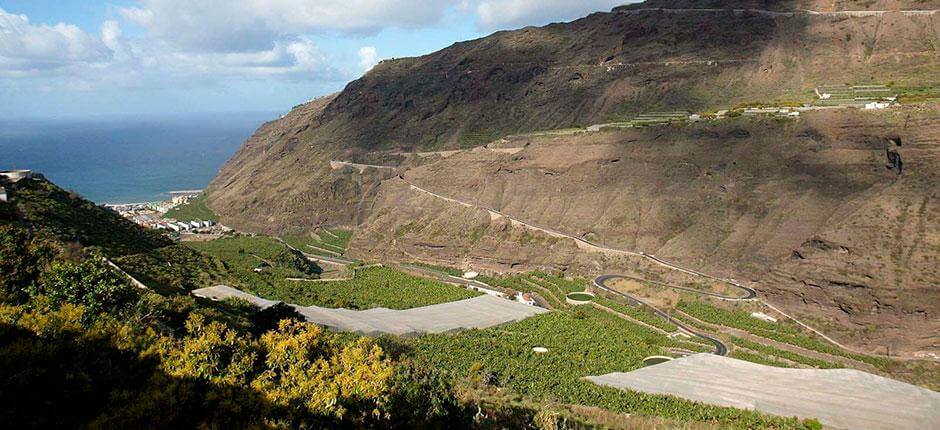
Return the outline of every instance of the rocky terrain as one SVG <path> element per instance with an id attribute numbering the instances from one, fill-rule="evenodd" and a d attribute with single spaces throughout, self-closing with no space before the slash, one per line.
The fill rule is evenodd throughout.
<path id="1" fill-rule="evenodd" d="M 499 138 L 541 130 L 590 125 L 660 110 L 711 111 L 749 103 L 809 102 L 815 85 L 881 83 L 908 88 L 940 85 L 938 14 L 885 13 L 868 16 L 812 14 L 799 11 L 937 9 L 933 1 L 886 2 L 720 2 L 656 1 L 592 15 L 570 23 L 498 33 L 421 57 L 386 61 L 336 95 L 299 106 L 283 118 L 263 126 L 225 166 L 210 186 L 210 205 L 229 225 L 258 232 L 299 232 L 325 225 L 355 227 L 352 251 L 362 256 L 474 266 L 503 271 L 550 267 L 592 275 L 603 270 L 646 270 L 637 262 L 578 249 L 574 242 L 526 228 L 484 211 L 413 190 L 409 182 L 450 198 L 496 209 L 538 225 L 627 250 L 639 250 L 753 283 L 768 299 L 819 321 L 844 339 L 871 351 L 909 354 L 938 350 L 940 236 L 937 143 L 940 136 L 940 112 L 931 103 L 874 113 L 847 110 L 810 113 L 795 121 L 747 118 L 619 131 L 558 136 Z M 786 13 L 649 10 L 657 8 L 742 7 Z M 418 157 L 410 152 L 490 146 L 447 156 Z M 396 169 L 333 167 L 334 160 L 392 166 Z M 889 150 L 903 159 L 903 173 L 887 168 Z M 515 154 L 490 150 L 498 145 L 526 148 Z"/>
<path id="2" fill-rule="evenodd" d="M 818 112 L 792 123 L 751 119 L 572 136 L 519 139 L 526 149 L 513 155 L 480 149 L 401 171 L 407 183 L 397 178 L 382 182 L 371 214 L 361 226 L 352 247 L 364 255 L 380 255 L 389 259 L 463 263 L 500 272 L 541 266 L 592 274 L 623 270 L 649 270 L 635 261 L 580 250 L 572 240 L 560 239 L 485 212 L 413 190 L 408 183 L 456 200 L 493 209 L 540 227 L 570 233 L 593 242 L 624 250 L 642 251 L 690 266 L 749 281 L 773 301 L 844 324 L 861 337 L 870 327 L 878 327 L 870 339 L 883 349 L 936 350 L 940 303 L 938 258 L 940 158 L 940 117 L 936 108 L 885 113 L 845 112 Z M 903 176 L 887 168 L 886 148 L 900 152 L 905 160 Z M 893 332 L 896 343 L 884 344 L 884 332 Z"/>

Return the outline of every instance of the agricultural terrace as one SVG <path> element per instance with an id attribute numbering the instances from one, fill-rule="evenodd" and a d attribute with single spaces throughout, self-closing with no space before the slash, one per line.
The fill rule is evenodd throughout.
<path id="1" fill-rule="evenodd" d="M 560 310 L 499 327 L 482 330 L 471 330 L 451 335 L 426 335 L 412 339 L 386 338 L 385 342 L 401 342 L 400 347 L 421 366 L 437 369 L 459 380 L 463 380 L 480 388 L 498 388 L 507 396 L 517 395 L 529 400 L 591 406 L 639 415 L 657 416 L 689 422 L 704 421 L 735 428 L 803 428 L 803 423 L 793 419 L 770 417 L 749 411 L 703 405 L 672 397 L 646 394 L 603 387 L 581 379 L 585 376 L 628 371 L 644 366 L 643 358 L 652 355 L 668 355 L 667 348 L 684 347 L 681 343 L 640 325 L 629 322 L 601 309 L 582 306 L 572 310 Z M 538 355 L 531 350 L 537 346 L 547 348 L 548 352 Z"/>
<path id="2" fill-rule="evenodd" d="M 481 276 L 476 279 L 489 284 L 503 288 L 532 293 L 544 299 L 546 303 L 554 309 L 562 309 L 570 307 L 565 300 L 568 294 L 585 291 L 589 284 L 587 280 L 581 279 L 572 280 L 536 271 L 531 273 L 500 277 L 491 277 Z M 599 295 L 590 299 L 597 305 L 659 329 L 670 333 L 678 330 L 675 325 L 655 314 L 646 308 L 627 303 L 618 297 L 608 297 Z"/>
<path id="3" fill-rule="evenodd" d="M 278 300 L 303 306 L 317 306 L 334 308 L 363 309 L 382 307 L 393 309 L 405 309 L 461 300 L 478 296 L 480 293 L 437 281 L 409 275 L 387 267 L 369 267 L 355 270 L 355 275 L 352 279 L 320 282 L 288 281 L 277 284 L 277 290 L 260 293 L 263 298 Z"/>
<path id="4" fill-rule="evenodd" d="M 313 305 L 333 308 L 366 309 L 380 307 L 395 309 L 405 309 L 471 298 L 479 294 L 460 287 L 413 276 L 385 267 L 360 268 L 349 272 L 344 279 L 326 281 L 319 279 L 320 268 L 273 238 L 258 236 L 239 236 L 207 242 L 188 242 L 187 246 L 220 259 L 229 271 L 229 286 L 254 294 L 265 299 L 282 301 L 303 306 Z M 310 266 L 310 271 L 301 269 Z"/>
<path id="5" fill-rule="evenodd" d="M 822 339 L 806 333 L 800 328 L 784 320 L 775 323 L 760 320 L 751 316 L 749 312 L 738 309 L 728 309 L 708 304 L 699 300 L 689 300 L 684 298 L 677 304 L 676 309 L 687 316 L 706 323 L 742 330 L 759 337 L 834 356 L 843 357 L 860 362 L 869 364 L 882 369 L 886 368 L 890 361 L 889 359 L 850 352 L 829 343 Z M 679 314 L 684 321 L 690 319 Z M 778 352 L 773 356 L 781 356 Z"/>
<path id="6" fill-rule="evenodd" d="M 344 255 L 352 235 L 351 231 L 332 229 L 319 229 L 317 233 L 302 235 L 292 235 L 280 237 L 283 241 L 303 252 L 317 255 L 338 257 Z"/>

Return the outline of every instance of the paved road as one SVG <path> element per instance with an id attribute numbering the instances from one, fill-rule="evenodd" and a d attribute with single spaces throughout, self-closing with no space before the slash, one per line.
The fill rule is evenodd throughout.
<path id="1" fill-rule="evenodd" d="M 615 290 L 607 286 L 606 283 L 611 280 L 624 278 L 624 276 L 616 275 L 601 275 L 594 279 L 593 283 L 597 288 L 610 294 L 616 295 L 624 298 L 631 302 L 648 308 L 658 315 L 691 334 L 710 342 L 715 346 L 715 350 L 714 354 L 724 356 L 728 354 L 728 348 L 723 342 L 715 337 L 702 333 L 680 321 L 663 311 L 639 299 Z"/>

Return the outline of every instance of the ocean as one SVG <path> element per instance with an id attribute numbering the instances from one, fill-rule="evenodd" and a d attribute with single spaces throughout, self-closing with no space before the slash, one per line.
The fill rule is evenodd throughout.
<path id="1" fill-rule="evenodd" d="M 130 203 L 165 200 L 167 191 L 201 189 L 208 184 L 222 165 L 262 123 L 277 118 L 277 112 L 196 114 L 139 117 L 55 120 L 24 119 L 20 120 L 0 119 L 0 170 L 15 169 L 29 169 L 43 174 L 51 181 L 97 203 Z"/>

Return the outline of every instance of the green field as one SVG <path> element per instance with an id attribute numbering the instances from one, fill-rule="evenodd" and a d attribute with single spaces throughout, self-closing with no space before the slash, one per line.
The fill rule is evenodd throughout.
<path id="1" fill-rule="evenodd" d="M 186 222 L 195 220 L 206 221 L 213 221 L 218 222 L 219 218 L 207 205 L 207 197 L 204 193 L 190 200 L 188 203 L 176 207 L 168 211 L 164 216 L 167 218 L 171 218 Z"/>
<path id="2" fill-rule="evenodd" d="M 747 411 L 701 405 L 673 397 L 651 395 L 599 386 L 581 379 L 585 376 L 630 371 L 644 366 L 643 357 L 665 354 L 664 347 L 683 345 L 662 335 L 594 308 L 584 307 L 573 311 L 557 311 L 533 317 L 523 321 L 485 330 L 472 330 L 452 335 L 427 335 L 408 340 L 388 339 L 389 342 L 403 342 L 403 347 L 420 365 L 444 371 L 456 379 L 468 379 L 484 385 L 510 391 L 532 400 L 601 407 L 612 411 L 688 421 L 711 422 L 734 428 L 800 428 L 802 424 L 794 419 L 771 418 Z M 536 355 L 531 349 L 536 346 L 546 347 L 550 352 Z"/>
<path id="3" fill-rule="evenodd" d="M 319 233 L 315 235 L 295 235 L 281 236 L 280 238 L 285 242 L 305 253 L 327 256 L 340 256 L 345 254 L 348 244 L 352 236 L 352 232 L 344 230 L 332 230 L 320 229 Z"/>
<path id="4" fill-rule="evenodd" d="M 383 307 L 394 309 L 405 309 L 455 301 L 475 297 L 478 293 L 459 287 L 423 278 L 413 276 L 385 267 L 371 267 L 356 271 L 355 278 L 350 280 L 323 282 L 279 281 L 263 291 L 251 291 L 265 298 L 279 300 L 304 306 L 312 305 L 335 308 L 364 309 Z"/>
<path id="5" fill-rule="evenodd" d="M 747 312 L 738 310 L 727 310 L 696 301 L 681 300 L 676 308 L 702 321 L 710 323 L 744 330 L 758 336 L 815 351 L 848 358 L 883 368 L 889 364 L 890 360 L 883 358 L 854 353 L 842 349 L 823 340 L 805 333 L 800 329 L 792 325 L 784 323 L 772 323 L 756 319 Z"/>

